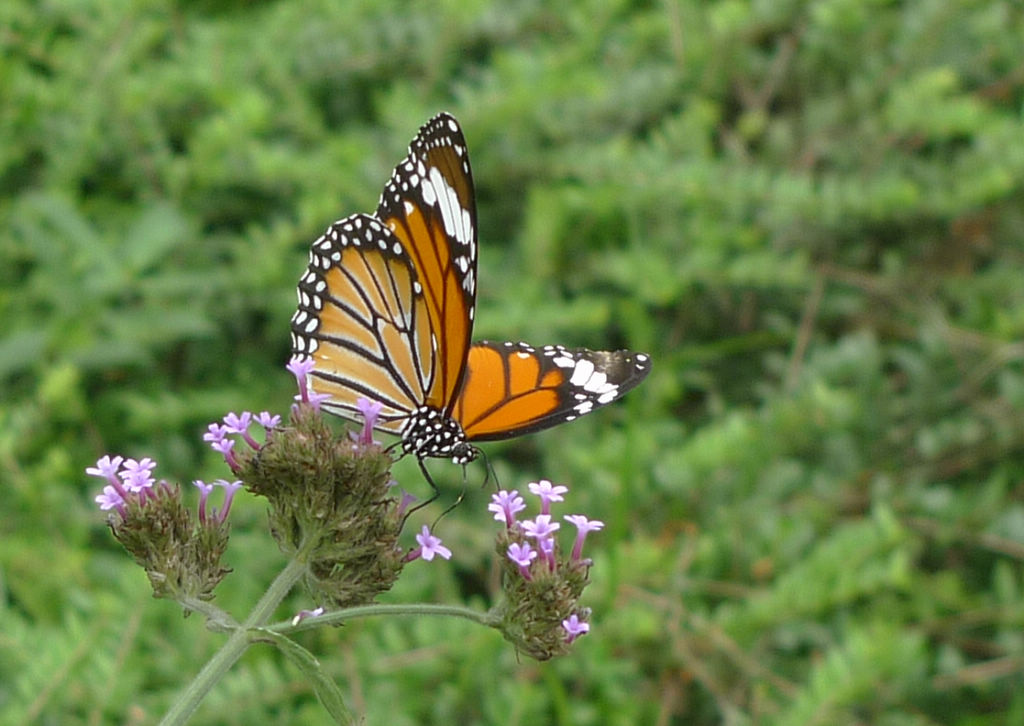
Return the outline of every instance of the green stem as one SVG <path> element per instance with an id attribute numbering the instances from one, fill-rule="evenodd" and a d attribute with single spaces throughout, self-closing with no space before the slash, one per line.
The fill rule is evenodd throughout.
<path id="1" fill-rule="evenodd" d="M 277 607 L 304 573 L 306 565 L 295 556 L 274 580 L 241 627 L 235 629 L 221 648 L 206 664 L 167 712 L 160 722 L 161 726 L 181 726 L 194 712 L 203 698 L 241 656 L 251 643 L 249 629 L 263 625 L 271 616 Z"/>
<path id="2" fill-rule="evenodd" d="M 285 621 L 270 625 L 265 629 L 280 633 L 291 633 L 328 625 L 338 625 L 352 619 L 385 615 L 427 615 L 463 618 L 488 627 L 495 627 L 501 619 L 495 611 L 481 612 L 465 607 L 452 605 L 423 603 L 425 604 L 374 604 L 347 608 L 330 612 L 318 617 L 305 619 L 294 625 L 292 621 Z"/>

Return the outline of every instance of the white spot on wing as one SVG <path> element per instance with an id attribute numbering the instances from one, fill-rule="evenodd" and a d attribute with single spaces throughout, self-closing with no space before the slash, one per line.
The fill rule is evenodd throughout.
<path id="1" fill-rule="evenodd" d="M 572 375 L 570 379 L 571 384 L 577 386 L 583 386 L 589 380 L 595 369 L 594 365 L 590 360 L 582 359 L 575 363 L 575 367 Z"/>

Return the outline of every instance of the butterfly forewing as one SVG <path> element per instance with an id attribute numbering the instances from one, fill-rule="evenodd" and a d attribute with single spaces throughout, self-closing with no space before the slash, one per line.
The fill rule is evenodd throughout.
<path id="1" fill-rule="evenodd" d="M 648 355 L 626 351 L 608 352 L 558 346 L 532 347 L 525 343 L 496 343 L 484 341 L 474 344 L 469 352 L 467 369 L 453 414 L 470 441 L 505 439 L 541 430 L 578 417 L 619 398 L 641 382 L 651 370 Z"/>
<path id="2" fill-rule="evenodd" d="M 391 231 L 410 258 L 422 285 L 436 342 L 437 372 L 423 401 L 428 405 L 448 413 L 457 393 L 470 344 L 476 287 L 477 245 L 477 225 L 474 193 L 466 143 L 458 124 L 452 116 L 442 112 L 423 126 L 410 146 L 408 155 L 395 169 L 382 194 L 376 215 Z"/>
<path id="3" fill-rule="evenodd" d="M 378 219 L 358 213 L 334 224 L 312 245 L 309 268 L 298 284 L 299 307 L 292 320 L 293 347 L 298 354 L 310 354 L 316 361 L 312 383 L 314 391 L 332 395 L 323 408 L 349 419 L 359 419 L 356 402 L 360 396 L 383 403 L 379 427 L 397 433 L 408 414 L 420 404 L 435 379 L 436 366 L 432 340 L 434 336 L 428 306 L 410 258 L 394 236 Z"/>

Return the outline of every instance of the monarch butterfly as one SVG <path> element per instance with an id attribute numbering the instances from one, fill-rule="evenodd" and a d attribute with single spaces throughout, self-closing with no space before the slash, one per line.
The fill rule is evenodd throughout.
<path id="1" fill-rule="evenodd" d="M 479 454 L 472 442 L 503 439 L 538 431 L 581 416 L 618 398 L 640 383 L 651 369 L 649 355 L 624 351 L 606 352 L 552 345 L 535 348 L 525 343 L 470 342 L 475 307 L 477 258 L 477 224 L 474 191 L 466 143 L 456 119 L 442 112 L 423 125 L 385 187 L 374 215 L 354 214 L 332 224 L 312 245 L 308 268 L 298 282 L 298 308 L 291 321 L 293 354 L 316 360 L 307 382 L 315 392 L 331 396 L 322 406 L 328 412 L 353 420 L 360 416 L 357 402 L 361 397 L 382 405 L 375 428 L 401 437 L 402 452 L 415 454 L 421 465 L 426 457 L 450 458 L 457 464 L 469 463 Z"/>

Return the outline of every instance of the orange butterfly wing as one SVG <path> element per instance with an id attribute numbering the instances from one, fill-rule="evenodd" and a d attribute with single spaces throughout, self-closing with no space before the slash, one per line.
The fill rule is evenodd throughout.
<path id="1" fill-rule="evenodd" d="M 396 168 L 382 194 L 376 214 L 392 232 L 410 258 L 423 287 L 432 328 L 436 332 L 438 370 L 423 402 L 446 413 L 451 410 L 465 367 L 472 329 L 476 288 L 477 248 L 477 226 L 474 190 L 465 139 L 455 118 L 442 112 L 424 125 L 410 146 L 408 156 Z"/>
<path id="2" fill-rule="evenodd" d="M 298 285 L 299 307 L 292 319 L 293 350 L 296 354 L 312 356 L 317 363 L 311 374 L 312 390 L 332 397 L 321 405 L 326 411 L 354 420 L 361 420 L 356 403 L 361 396 L 384 405 L 377 427 L 397 434 L 409 413 L 419 405 L 435 379 L 434 334 L 426 300 L 410 260 L 393 235 L 377 218 L 357 213 L 332 225 L 311 247 L 309 267 Z"/>
<path id="3" fill-rule="evenodd" d="M 525 343 L 496 343 L 484 341 L 473 345 L 469 352 L 466 374 L 453 413 L 470 441 L 500 440 L 542 430 L 576 418 L 619 398 L 641 382 L 650 371 L 650 358 L 646 354 L 623 351 L 608 352 L 558 346 L 532 347 Z"/>

